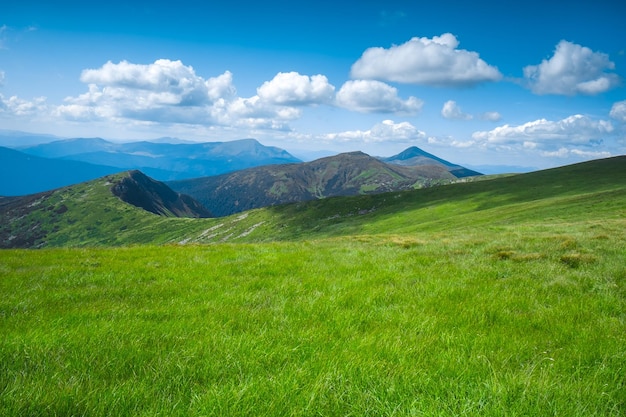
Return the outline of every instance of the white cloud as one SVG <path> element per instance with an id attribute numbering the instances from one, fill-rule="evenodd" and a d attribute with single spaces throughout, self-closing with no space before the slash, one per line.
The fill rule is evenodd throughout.
<path id="1" fill-rule="evenodd" d="M 626 100 L 625 100 L 618 102 L 614 103 L 610 111 L 609 116 L 621 122 L 626 122 Z"/>
<path id="2" fill-rule="evenodd" d="M 613 155 L 607 151 L 588 151 L 577 149 L 570 149 L 562 147 L 557 150 L 553 151 L 543 151 L 539 154 L 544 157 L 559 158 L 578 157 L 586 159 L 590 159 L 607 158 Z"/>
<path id="3" fill-rule="evenodd" d="M 261 117 L 265 118 L 270 117 L 278 117 L 285 120 L 292 120 L 300 117 L 301 111 L 292 107 L 279 107 L 271 105 L 265 102 L 258 96 L 254 96 L 250 98 L 238 98 L 229 103 L 228 108 L 228 114 L 232 117 L 236 118 L 243 117 L 252 117 L 257 118 Z"/>
<path id="4" fill-rule="evenodd" d="M 303 105 L 327 103 L 331 102 L 334 95 L 335 87 L 329 83 L 327 77 L 318 74 L 311 77 L 294 72 L 285 73 L 279 72 L 271 81 L 267 81 L 257 89 L 257 95 L 264 100 L 274 104 L 287 105 Z"/>
<path id="5" fill-rule="evenodd" d="M 116 64 L 109 61 L 100 68 L 83 70 L 80 80 L 88 84 L 88 91 L 80 95 L 66 98 L 64 104 L 55 108 L 54 115 L 75 121 L 103 121 L 122 122 L 126 121 L 171 124 L 183 124 L 261 129 L 290 130 L 288 123 L 302 116 L 300 106 L 323 104 L 342 106 L 350 110 L 365 112 L 381 112 L 415 114 L 421 109 L 422 102 L 413 96 L 405 100 L 399 98 L 395 88 L 378 81 L 351 81 L 345 84 L 335 101 L 335 89 L 324 75 L 306 76 L 296 72 L 278 73 L 273 79 L 262 84 L 257 90 L 257 95 L 247 98 L 237 97 L 232 74 L 228 71 L 216 77 L 205 79 L 196 74 L 194 69 L 178 61 L 160 59 L 148 65 L 136 64 L 125 61 Z"/>
<path id="6" fill-rule="evenodd" d="M 568 146 L 584 146 L 593 147 L 602 144 L 605 138 L 610 136 L 614 129 L 610 122 L 602 120 L 594 120 L 584 115 L 574 115 L 558 121 L 551 121 L 544 119 L 535 120 L 518 126 L 502 125 L 490 131 L 473 132 L 472 138 L 475 142 L 484 146 L 511 148 L 520 146 L 529 149 L 542 149 L 547 150 L 560 148 Z"/>
<path id="7" fill-rule="evenodd" d="M 237 97 L 232 74 L 228 71 L 218 76 L 205 79 L 197 75 L 192 67 L 184 65 L 181 61 L 172 61 L 165 59 L 160 59 L 151 64 L 135 64 L 124 61 L 117 64 L 108 62 L 98 69 L 89 69 L 82 72 L 81 81 L 89 84 L 89 91 L 76 97 L 66 97 L 65 104 L 57 107 L 56 114 L 71 120 L 85 121 L 98 119 L 115 121 L 128 120 L 161 123 L 178 123 L 210 126 L 215 125 L 254 128 L 287 129 L 286 121 L 300 117 L 300 111 L 292 107 L 278 106 L 263 100 L 258 96 L 247 98 Z"/>
<path id="8" fill-rule="evenodd" d="M 65 103 L 56 109 L 56 115 L 72 120 L 83 121 L 96 120 L 146 122 L 169 124 L 183 124 L 253 129 L 290 130 L 287 122 L 300 118 L 302 111 L 294 106 L 330 102 L 334 99 L 334 88 L 323 75 L 306 76 L 295 73 L 280 73 L 257 89 L 258 95 L 247 98 L 237 97 L 232 74 L 228 71 L 218 76 L 206 79 L 198 76 L 193 68 L 178 61 L 160 59 L 151 64 L 136 64 L 123 61 L 117 64 L 108 62 L 98 69 L 83 70 L 80 80 L 90 85 L 88 91 L 78 96 L 65 98 Z"/>
<path id="9" fill-rule="evenodd" d="M 231 71 L 227 71 L 222 74 L 216 77 L 212 77 L 205 81 L 205 84 L 207 88 L 207 93 L 210 100 L 215 101 L 221 98 L 234 96 L 236 94 L 236 90 L 233 84 L 233 77 Z"/>
<path id="10" fill-rule="evenodd" d="M 223 101 L 211 109 L 215 120 L 221 124 L 227 126 L 235 126 L 255 129 L 259 129 L 263 128 L 277 130 L 289 130 L 287 122 L 301 117 L 301 111 L 295 107 L 283 106 L 275 106 L 263 100 L 258 96 L 254 96 L 249 98 L 237 98 L 231 101 Z"/>
<path id="11" fill-rule="evenodd" d="M 441 115 L 446 119 L 465 120 L 469 120 L 473 118 L 473 116 L 469 114 L 463 112 L 456 102 L 452 100 L 448 100 L 450 101 L 445 102 L 441 111 Z"/>
<path id="12" fill-rule="evenodd" d="M 371 79 L 377 79 L 405 83 L 447 86 L 463 86 L 472 85 L 483 82 L 500 80 L 502 76 L 497 68 L 489 65 L 479 57 L 478 53 L 461 49 L 457 49 L 459 42 L 453 34 L 446 33 L 431 39 L 415 37 L 403 44 L 393 46 L 388 49 L 378 47 L 368 48 L 353 65 L 351 71 L 352 78 Z"/>
<path id="13" fill-rule="evenodd" d="M 48 108 L 45 97 L 41 97 L 35 98 L 31 101 L 25 100 L 15 96 L 6 98 L 0 93 L 0 114 L 11 116 L 23 117 L 26 116 L 37 116 L 45 114 L 47 112 Z"/>
<path id="14" fill-rule="evenodd" d="M 104 92 L 116 99 L 124 98 L 128 100 L 132 100 L 141 107 L 148 107 L 156 105 L 170 105 L 193 106 L 207 104 L 219 98 L 235 94 L 235 90 L 232 84 L 232 75 L 229 71 L 217 77 L 206 80 L 196 75 L 193 67 L 183 65 L 181 61 L 173 61 L 166 59 L 160 59 L 151 64 L 146 65 L 130 63 L 126 61 L 115 64 L 109 61 L 100 68 L 84 70 L 81 75 L 81 82 L 107 87 Z"/>
<path id="15" fill-rule="evenodd" d="M 5 73 L 4 71 L 0 71 L 0 86 L 3 86 L 4 84 L 5 77 Z"/>
<path id="16" fill-rule="evenodd" d="M 493 111 L 489 111 L 491 112 L 486 112 L 482 114 L 481 114 L 480 118 L 484 120 L 490 121 L 494 121 L 495 122 L 500 120 L 501 119 L 501 115 L 499 112 Z"/>
<path id="17" fill-rule="evenodd" d="M 323 139 L 332 141 L 347 142 L 355 141 L 368 143 L 375 142 L 411 142 L 424 139 L 426 136 L 425 132 L 419 130 L 414 126 L 408 122 L 404 122 L 396 123 L 391 120 L 386 120 L 373 126 L 370 130 L 361 131 L 363 130 L 346 131 L 338 133 L 332 133 L 324 135 Z"/>
<path id="18" fill-rule="evenodd" d="M 453 100 L 449 100 L 442 106 L 441 114 L 444 118 L 454 120 L 470 120 L 476 117 L 482 120 L 491 121 L 495 122 L 500 120 L 501 116 L 499 112 L 493 111 L 483 113 L 476 116 L 463 112 L 460 106 Z"/>
<path id="19" fill-rule="evenodd" d="M 548 60 L 544 60 L 538 65 L 527 66 L 523 70 L 527 84 L 533 93 L 540 94 L 574 95 L 578 94 L 595 95 L 606 91 L 618 85 L 619 81 L 618 75 L 606 71 L 615 69 L 615 64 L 610 61 L 607 54 L 593 51 L 589 48 L 563 40 L 557 45 L 553 56 Z"/>
<path id="20" fill-rule="evenodd" d="M 396 113 L 415 114 L 419 112 L 423 106 L 423 102 L 415 97 L 411 96 L 405 100 L 399 98 L 397 89 L 382 82 L 371 80 L 354 80 L 345 82 L 337 94 L 336 104 L 341 107 L 354 111 L 365 113 Z"/>

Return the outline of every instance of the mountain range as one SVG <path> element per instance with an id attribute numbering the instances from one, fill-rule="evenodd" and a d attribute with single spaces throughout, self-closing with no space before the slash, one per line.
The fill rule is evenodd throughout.
<path id="1" fill-rule="evenodd" d="M 361 152 L 345 153 L 304 163 L 261 166 L 215 176 L 177 181 L 167 182 L 170 187 L 178 192 L 190 195 L 201 203 L 216 216 L 224 216 L 256 208 L 288 203 L 306 201 L 328 197 L 378 193 L 426 187 L 436 184 L 455 182 L 463 176 L 480 174 L 439 159 L 433 161 L 418 148 L 411 148 L 403 154 L 390 158 L 393 163 L 387 163 Z"/>
<path id="2" fill-rule="evenodd" d="M 408 230 L 463 230 L 469 221 L 475 227 L 498 228 L 516 218 L 516 222 L 533 221 L 537 216 L 569 226 L 569 221 L 588 219 L 591 212 L 619 222 L 622 217 L 626 172 L 626 157 L 614 157 L 543 171 L 471 181 L 407 191 L 320 199 L 252 210 L 226 217 L 200 219 L 210 214 L 194 200 L 174 192 L 165 185 L 136 171 L 104 176 L 98 179 L 33 195 L 13 197 L 0 197 L 0 248 L 28 248 L 71 246 L 222 242 L 227 241 L 251 242 L 302 239 L 363 234 L 375 229 L 379 233 L 404 233 Z M 594 223 L 598 237 L 605 233 L 602 223 Z"/>
<path id="3" fill-rule="evenodd" d="M 360 153 L 338 155 L 304 163 L 283 149 L 265 146 L 252 138 L 226 142 L 194 143 L 174 138 L 163 138 L 152 141 L 117 143 L 98 138 L 57 139 L 53 136 L 39 136 L 16 132 L 1 131 L 0 144 L 22 144 L 11 149 L 0 147 L 0 175 L 7 180 L 0 183 L 0 195 L 13 196 L 38 193 L 124 171 L 139 170 L 158 181 L 187 181 L 170 183 L 181 192 L 189 192 L 209 207 L 217 215 L 224 215 L 250 208 L 338 195 L 379 192 L 423 186 L 473 175 L 479 173 L 441 159 L 416 147 L 412 147 L 393 157 L 377 159 Z M 259 167 L 264 169 L 247 171 Z"/>
<path id="4" fill-rule="evenodd" d="M 21 148 L 20 151 L 34 156 L 84 162 L 92 164 L 116 167 L 118 171 L 138 169 L 158 180 L 172 180 L 215 175 L 260 165 L 295 162 L 301 161 L 282 149 L 265 146 L 254 139 L 244 139 L 226 142 L 182 143 L 149 142 L 145 141 L 121 143 L 113 142 L 98 138 L 77 138 L 57 141 Z"/>

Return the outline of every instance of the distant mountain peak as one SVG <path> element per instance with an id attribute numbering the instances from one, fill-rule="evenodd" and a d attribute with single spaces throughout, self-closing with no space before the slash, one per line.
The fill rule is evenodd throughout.
<path id="1" fill-rule="evenodd" d="M 407 161 L 411 161 L 415 162 L 415 159 L 422 158 L 423 161 L 428 162 L 429 159 L 443 165 L 450 167 L 451 166 L 458 166 L 434 155 L 427 152 L 416 146 L 413 146 L 408 148 L 396 155 L 387 158 L 383 158 L 384 162 L 403 164 L 399 162 Z M 421 165 L 426 163 L 416 163 L 415 165 Z M 412 165 L 414 164 L 406 164 L 408 165 Z"/>
<path id="2" fill-rule="evenodd" d="M 435 156 L 427 152 L 416 146 L 411 146 L 403 151 L 396 155 L 395 154 L 395 158 L 400 159 L 408 159 L 417 156 L 424 156 L 433 157 Z"/>
<path id="3" fill-rule="evenodd" d="M 482 175 L 481 173 L 471 170 L 457 164 L 452 163 L 427 152 L 415 146 L 411 146 L 398 154 L 387 158 L 379 158 L 384 162 L 397 165 L 408 166 L 440 165 L 444 167 L 458 178 L 478 175 Z"/>

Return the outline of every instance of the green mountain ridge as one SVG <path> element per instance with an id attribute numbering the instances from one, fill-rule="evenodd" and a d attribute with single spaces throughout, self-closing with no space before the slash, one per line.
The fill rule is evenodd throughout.
<path id="1" fill-rule="evenodd" d="M 622 156 L 529 173 L 407 191 L 345 197 L 336 197 L 251 210 L 222 218 L 202 219 L 166 217 L 157 215 L 123 201 L 113 195 L 112 187 L 127 177 L 128 173 L 104 177 L 96 180 L 32 196 L 0 199 L 0 240 L 2 247 L 103 246 L 111 245 L 281 241 L 387 235 L 419 236 L 419 232 L 440 233 L 460 233 L 467 229 L 508 227 L 528 223 L 546 222 L 569 225 L 595 218 L 600 222 L 625 222 L 626 208 L 626 157 Z"/>
<path id="2" fill-rule="evenodd" d="M 193 198 L 175 192 L 164 184 L 153 179 L 138 171 L 128 171 L 75 185 L 26 196 L 12 197 L 0 197 L 0 248 L 37 248 L 47 246 L 79 245 L 83 241 L 87 243 L 93 240 L 117 241 L 121 244 L 126 243 L 125 233 L 134 234 L 144 228 L 150 228 L 169 218 L 205 218 L 212 217 L 211 213 Z M 145 239 L 146 244 L 151 239 Z"/>

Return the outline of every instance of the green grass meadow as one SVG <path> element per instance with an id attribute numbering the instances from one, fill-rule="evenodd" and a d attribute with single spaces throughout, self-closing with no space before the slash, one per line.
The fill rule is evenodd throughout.
<path id="1" fill-rule="evenodd" d="M 575 167 L 556 177 L 541 173 L 392 194 L 335 199 L 264 209 L 222 219 L 152 219 L 130 208 L 120 208 L 110 201 L 100 204 L 111 217 L 128 209 L 137 228 L 115 225 L 120 233 L 106 238 L 94 227 L 85 247 L 79 247 L 86 232 L 79 228 L 79 205 L 65 199 L 69 234 L 49 234 L 48 241 L 65 247 L 0 251 L 0 416 L 622 416 L 626 414 L 626 184 L 623 163 L 609 181 L 600 166 L 574 175 Z M 141 236 L 159 237 L 150 244 L 137 244 Z"/>
<path id="2" fill-rule="evenodd" d="M 341 416 L 385 415 L 408 416 L 496 415 L 619 416 L 625 412 L 626 400 L 626 241 L 602 228 L 575 235 L 545 234 L 522 238 L 512 231 L 484 236 L 449 235 L 421 241 L 403 236 L 347 238 L 312 242 L 195 246 L 146 246 L 105 249 L 55 249 L 0 252 L 0 333 L 0 414 L 10 416 L 99 416 L 276 415 Z"/>

